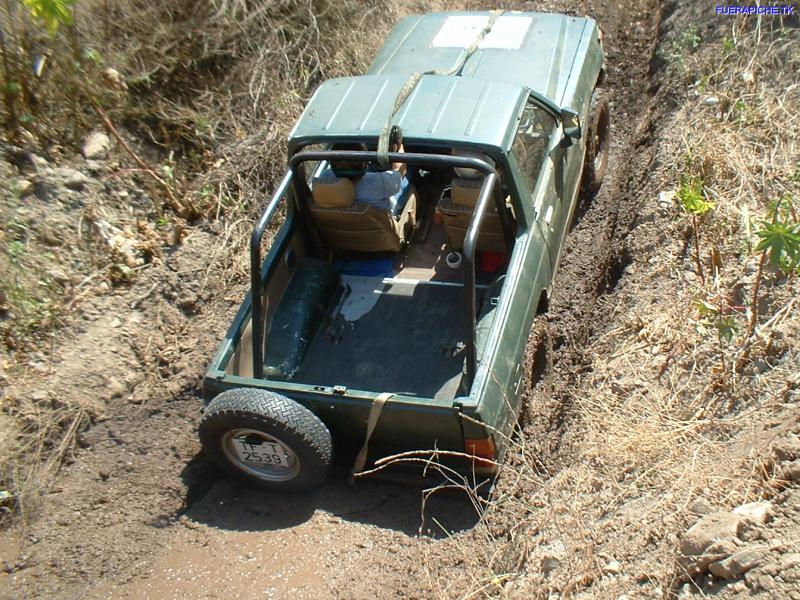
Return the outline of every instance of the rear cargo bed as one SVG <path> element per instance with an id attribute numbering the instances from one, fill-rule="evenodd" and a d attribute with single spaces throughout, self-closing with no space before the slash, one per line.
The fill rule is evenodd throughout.
<path id="1" fill-rule="evenodd" d="M 341 280 L 344 292 L 315 336 L 293 381 L 317 385 L 336 386 L 378 392 L 387 392 L 448 400 L 457 396 L 464 358 L 464 294 L 463 285 L 390 278 L 342 275 Z"/>

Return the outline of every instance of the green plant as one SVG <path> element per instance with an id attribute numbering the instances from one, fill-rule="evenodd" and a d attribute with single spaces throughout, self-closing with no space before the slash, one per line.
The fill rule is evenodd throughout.
<path id="1" fill-rule="evenodd" d="M 705 283 L 705 277 L 700 255 L 700 243 L 699 220 L 715 207 L 714 203 L 706 199 L 703 180 L 699 177 L 682 175 L 680 179 L 680 185 L 676 195 L 683 211 L 691 216 L 695 245 L 695 250 L 694 257 L 698 272 L 702 282 Z"/>
<path id="2" fill-rule="evenodd" d="M 781 198 L 771 203 L 768 212 L 768 218 L 759 222 L 760 228 L 754 232 L 760 240 L 755 249 L 761 255 L 752 294 L 750 319 L 748 329 L 748 335 L 752 335 L 758 320 L 758 301 L 764 266 L 768 263 L 773 268 L 781 270 L 785 275 L 790 276 L 800 270 L 800 223 L 797 218 L 793 203 L 793 197 L 789 194 L 784 194 Z"/>
<path id="3" fill-rule="evenodd" d="M 725 54 L 730 54 L 735 48 L 735 42 L 731 38 L 725 37 L 722 42 L 722 49 Z"/>
<path id="4" fill-rule="evenodd" d="M 696 50 L 700 44 L 701 38 L 697 27 L 693 25 L 690 25 L 682 32 L 680 40 L 680 45 L 685 49 L 692 51 Z"/>
<path id="5" fill-rule="evenodd" d="M 32 17 L 37 20 L 41 21 L 50 35 L 55 35 L 60 25 L 73 25 L 73 18 L 72 7 L 78 0 L 22 0 L 23 4 L 27 7 Z"/>

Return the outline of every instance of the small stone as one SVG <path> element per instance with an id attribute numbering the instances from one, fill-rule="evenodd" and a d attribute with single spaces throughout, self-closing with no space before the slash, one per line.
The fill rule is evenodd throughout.
<path id="1" fill-rule="evenodd" d="M 49 374 L 49 370 L 47 366 L 42 362 L 38 361 L 30 362 L 29 361 L 28 365 L 31 369 L 41 374 Z"/>
<path id="2" fill-rule="evenodd" d="M 47 391 L 41 390 L 35 390 L 31 395 L 31 399 L 38 402 L 42 401 L 47 399 L 49 395 Z"/>
<path id="3" fill-rule="evenodd" d="M 16 183 L 16 189 L 18 194 L 20 198 L 24 198 L 33 192 L 34 186 L 30 180 L 26 179 L 18 179 Z"/>
<path id="4" fill-rule="evenodd" d="M 67 188 L 78 191 L 83 189 L 90 181 L 86 175 L 75 169 L 67 167 L 59 167 L 53 170 L 53 176 L 59 180 Z"/>
<path id="5" fill-rule="evenodd" d="M 724 540 L 738 537 L 741 526 L 742 518 L 738 515 L 727 512 L 714 512 L 703 517 L 687 530 L 681 541 L 681 552 L 684 557 L 701 556 L 708 547 L 717 542 Z"/>
<path id="6" fill-rule="evenodd" d="M 102 161 L 96 160 L 86 160 L 86 167 L 91 174 L 96 176 L 102 174 L 106 169 L 106 163 Z"/>
<path id="7" fill-rule="evenodd" d="M 714 562 L 709 565 L 710 572 L 716 576 L 729 580 L 738 579 L 748 571 L 752 569 L 762 562 L 768 553 L 765 548 L 746 548 L 736 553 L 721 561 Z"/>
<path id="8" fill-rule="evenodd" d="M 611 559 L 603 568 L 603 572 L 607 574 L 613 575 L 617 575 L 621 572 L 622 568 L 621 564 L 616 560 Z"/>
<path id="9" fill-rule="evenodd" d="M 128 88 L 126 82 L 118 71 L 112 68 L 106 68 L 102 74 L 104 82 L 112 89 L 119 91 L 126 91 Z"/>
<path id="10" fill-rule="evenodd" d="M 690 509 L 694 514 L 701 515 L 706 515 L 714 511 L 710 504 L 703 499 L 702 498 L 698 498 L 691 504 Z"/>
<path id="11" fill-rule="evenodd" d="M 70 284 L 71 280 L 70 276 L 66 274 L 63 270 L 54 267 L 47 270 L 47 276 L 56 282 L 62 285 Z"/>
<path id="12" fill-rule="evenodd" d="M 793 461 L 800 458 L 800 440 L 795 436 L 793 436 L 776 442 L 773 448 L 773 453 L 778 461 Z"/>
<path id="13" fill-rule="evenodd" d="M 100 479 L 100 480 L 104 481 L 108 480 L 110 476 L 109 472 L 104 470 L 100 470 L 98 474 Z"/>
<path id="14" fill-rule="evenodd" d="M 745 71 L 741 73 L 741 79 L 746 83 L 753 83 L 754 81 L 754 75 L 752 71 Z"/>
<path id="15" fill-rule="evenodd" d="M 667 190 L 659 193 L 657 202 L 659 207 L 662 211 L 667 211 L 675 205 L 675 198 L 676 194 L 675 190 Z"/>
<path id="16" fill-rule="evenodd" d="M 108 395 L 111 399 L 123 396 L 128 392 L 127 386 L 115 378 L 112 377 L 108 379 L 107 389 Z"/>
<path id="17" fill-rule="evenodd" d="M 715 106 L 719 104 L 720 102 L 719 98 L 715 96 L 706 96 L 703 100 L 703 104 L 707 106 Z"/>
<path id="18" fill-rule="evenodd" d="M 34 153 L 30 153 L 28 157 L 30 161 L 37 173 L 42 174 L 46 174 L 50 172 L 50 166 L 48 160 Z"/>
<path id="19" fill-rule="evenodd" d="M 782 470 L 780 478 L 786 481 L 791 481 L 796 482 L 800 481 L 800 460 L 795 460 L 790 463 Z"/>
<path id="20" fill-rule="evenodd" d="M 105 133 L 96 131 L 90 134 L 86 139 L 82 148 L 82 152 L 85 158 L 92 160 L 104 158 L 107 154 L 110 147 L 110 139 Z"/>
<path id="21" fill-rule="evenodd" d="M 800 566 L 800 553 L 789 553 L 781 556 L 781 566 L 782 570 L 787 570 L 796 567 Z"/>
<path id="22" fill-rule="evenodd" d="M 687 282 L 695 282 L 697 279 L 697 275 L 692 271 L 688 270 L 684 272 L 684 277 Z"/>
<path id="23" fill-rule="evenodd" d="M 38 234 L 38 239 L 48 246 L 55 247 L 61 246 L 63 242 L 62 236 L 53 228 L 45 224 L 40 227 Z"/>
<path id="24" fill-rule="evenodd" d="M 752 522 L 762 524 L 766 523 L 771 517 L 773 510 L 771 502 L 753 502 L 736 507 L 732 512 Z"/>
<path id="25" fill-rule="evenodd" d="M 745 591 L 746 591 L 747 587 L 744 581 L 737 581 L 731 585 L 731 590 L 736 593 L 741 593 Z"/>
<path id="26" fill-rule="evenodd" d="M 688 573 L 693 577 L 707 571 L 709 565 L 714 562 L 722 560 L 735 553 L 740 548 L 740 542 L 735 538 L 720 541 L 712 544 L 699 556 L 688 557 L 682 561 Z"/>

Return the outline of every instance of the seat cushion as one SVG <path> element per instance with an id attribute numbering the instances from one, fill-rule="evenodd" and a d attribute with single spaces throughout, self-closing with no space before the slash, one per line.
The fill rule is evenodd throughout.
<path id="1" fill-rule="evenodd" d="M 438 210 L 442 218 L 450 247 L 455 250 L 462 250 L 466 233 L 472 219 L 474 208 L 457 205 L 450 197 L 445 196 L 439 201 Z M 492 204 L 484 215 L 476 246 L 477 250 L 487 250 L 505 254 L 506 250 L 504 238 L 499 216 Z"/>
<path id="2" fill-rule="evenodd" d="M 474 208 L 476 206 L 483 182 L 483 178 L 474 179 L 460 178 L 454 178 L 452 181 L 452 188 L 451 195 L 453 203 L 457 205 Z"/>
<path id="3" fill-rule="evenodd" d="M 351 180 L 344 178 L 337 178 L 333 179 L 315 179 L 313 182 L 313 188 L 312 192 L 314 201 L 318 206 L 325 208 L 343 208 L 352 206 L 355 199 L 355 188 Z"/>
<path id="4" fill-rule="evenodd" d="M 309 204 L 310 214 L 322 237 L 335 249 L 365 252 L 396 252 L 400 250 L 407 234 L 416 223 L 416 191 L 412 188 L 399 216 L 395 216 L 388 210 L 361 203 L 356 203 L 349 207 L 341 208 L 326 208 L 314 203 Z"/>

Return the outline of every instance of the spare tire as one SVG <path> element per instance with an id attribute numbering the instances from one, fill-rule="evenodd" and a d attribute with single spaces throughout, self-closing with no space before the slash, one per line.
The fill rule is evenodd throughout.
<path id="1" fill-rule="evenodd" d="M 212 400 L 206 408 L 199 426 L 200 441 L 208 458 L 229 473 L 255 487 L 277 491 L 307 491 L 320 486 L 327 476 L 332 460 L 332 441 L 330 433 L 322 421 L 306 408 L 284 396 L 264 390 L 241 388 L 223 392 Z"/>
<path id="2" fill-rule="evenodd" d="M 587 154 L 586 171 L 589 191 L 592 196 L 598 192 L 601 186 L 606 172 L 609 154 L 610 108 L 608 98 L 603 89 L 598 87 L 594 89 L 591 98 L 589 118 L 589 137 L 587 141 Z"/>

